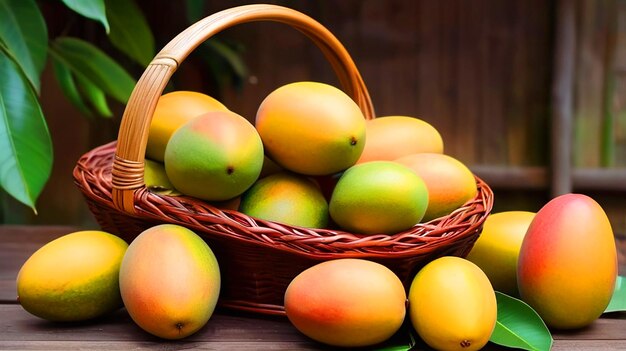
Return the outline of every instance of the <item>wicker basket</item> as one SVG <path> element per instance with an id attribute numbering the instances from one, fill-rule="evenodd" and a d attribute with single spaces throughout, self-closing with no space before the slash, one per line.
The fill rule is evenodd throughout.
<path id="1" fill-rule="evenodd" d="M 183 225 L 193 230 L 207 241 L 217 256 L 223 277 L 220 306 L 269 314 L 282 314 L 284 291 L 291 280 L 304 269 L 322 261 L 341 258 L 365 258 L 382 263 L 395 272 L 407 287 L 417 270 L 427 262 L 444 255 L 466 256 L 480 233 L 484 221 L 493 206 L 493 193 L 484 182 L 476 177 L 478 196 L 453 213 L 394 235 L 359 235 L 337 230 L 301 228 L 252 218 L 236 211 L 218 209 L 207 203 L 191 197 L 158 195 L 147 190 L 143 180 L 145 151 L 149 126 L 157 101 L 178 65 L 202 42 L 221 30 L 237 24 L 260 20 L 286 23 L 308 36 L 322 51 L 333 67 L 345 92 L 355 100 L 368 120 L 374 117 L 374 111 L 366 88 L 351 58 L 339 41 L 326 29 L 314 20 L 294 10 L 272 5 L 246 5 L 219 12 L 196 23 L 175 37 L 151 62 L 136 85 L 123 115 L 117 141 L 98 147 L 81 157 L 73 172 L 75 182 L 85 197 L 90 209 L 103 229 L 130 241 L 142 231 L 154 225 L 168 223 Z"/>

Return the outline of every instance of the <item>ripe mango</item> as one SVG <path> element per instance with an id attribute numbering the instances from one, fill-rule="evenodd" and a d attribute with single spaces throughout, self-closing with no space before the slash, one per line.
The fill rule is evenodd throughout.
<path id="1" fill-rule="evenodd" d="M 181 126 L 185 123 L 194 118 L 205 113 L 213 111 L 229 111 L 222 103 L 210 96 L 202 93 L 190 91 L 174 91 L 161 96 L 158 101 L 154 111 L 150 126 L 146 149 L 146 156 L 153 160 L 163 162 L 166 146 L 173 133 Z"/>
<path id="2" fill-rule="evenodd" d="M 279 222 L 295 226 L 314 228 L 326 228 L 329 218 L 327 202 L 320 190 L 313 181 L 301 175 L 284 172 L 280 172 L 268 176 L 258 181 L 242 195 L 239 211 L 253 217 Z"/>
<path id="3" fill-rule="evenodd" d="M 418 223 L 422 218 L 428 205 L 428 191 L 423 180 L 408 168 L 392 161 L 372 161 L 350 167 L 339 179 L 333 191 L 329 205 L 330 217 L 342 228 L 353 232 L 367 234 L 382 233 L 391 234 L 405 230 Z"/>
<path id="4" fill-rule="evenodd" d="M 426 222 L 449 214 L 463 205 L 468 201 L 474 199 L 477 194 L 477 187 L 476 180 L 472 172 L 460 161 L 448 155 L 437 153 L 419 153 L 402 156 L 394 161 L 406 166 L 416 173 L 425 183 L 428 190 L 429 198 L 429 202 L 422 221 Z"/>
<path id="5" fill-rule="evenodd" d="M 422 268 L 415 277 L 410 287 L 409 294 L 409 313 L 412 324 L 419 336 L 430 346 L 438 350 L 456 350 L 471 351 L 481 349 L 489 340 L 494 329 L 497 317 L 497 303 L 495 293 L 486 275 L 476 265 L 469 261 L 458 257 L 447 256 L 433 260 Z"/>
<path id="6" fill-rule="evenodd" d="M 580 194 L 565 194 L 552 199 L 539 210 L 531 223 L 523 240 L 519 255 L 517 275 L 518 279 L 518 286 L 521 298 L 535 309 L 548 326 L 558 329 L 572 329 L 586 326 L 599 317 L 606 308 L 612 296 L 617 275 L 617 255 L 613 232 L 609 220 L 600 205 L 590 197 Z"/>
<path id="7" fill-rule="evenodd" d="M 25 310 L 36 316 L 53 321 L 80 321 L 95 318 L 122 307 L 118 279 L 120 264 L 128 245 L 121 239 L 111 234 L 100 231 L 80 231 L 65 235 L 48 243 L 36 251 L 22 266 L 17 277 L 17 290 L 19 302 Z"/>
<path id="8" fill-rule="evenodd" d="M 385 116 L 366 121 L 366 140 L 364 149 L 357 163 L 361 163 L 370 161 L 383 160 L 391 161 L 404 156 L 417 153 L 443 153 L 444 149 L 443 140 L 439 132 L 429 123 L 420 119 L 408 116 Z"/>
<path id="9" fill-rule="evenodd" d="M 257 112 L 255 124 L 269 157 L 282 167 L 297 173 L 308 175 L 325 175 L 342 171 L 355 163 L 361 154 L 365 144 L 365 121 L 362 113 L 357 104 L 347 95 L 336 87 L 327 84 L 315 82 L 297 82 L 282 86 L 270 93 L 262 102 Z"/>
<path id="10" fill-rule="evenodd" d="M 167 176 L 176 189 L 184 194 L 208 201 L 224 201 L 240 195 L 258 179 L 263 165 L 263 146 L 260 138 L 254 127 L 243 117 L 233 112 L 222 111 L 208 113 L 195 118 L 181 126 L 171 137 L 165 151 L 165 168 Z"/>
<path id="11" fill-rule="evenodd" d="M 531 222 L 535 216 L 535 212 L 521 211 L 506 211 L 490 214 L 485 221 L 482 232 L 466 258 L 480 267 L 489 278 L 495 290 L 514 296 L 519 296 L 517 285 L 517 266 L 519 254 L 523 239 Z"/>
<path id="12" fill-rule="evenodd" d="M 294 278 L 286 290 L 284 303 L 287 316 L 296 328 L 304 334 L 313 339 L 333 346 L 354 347 L 373 345 L 384 341 L 393 335 L 402 325 L 406 313 L 405 306 L 406 296 L 404 288 L 398 277 L 390 270 L 381 264 L 361 259 L 339 259 L 324 262 L 307 269 Z"/>
<path id="13" fill-rule="evenodd" d="M 202 239 L 191 230 L 177 225 L 164 224 L 152 227 L 144 231 L 131 242 L 120 267 L 119 282 L 122 299 L 129 314 L 138 325 L 149 333 L 165 339 L 179 339 L 194 333 L 206 324 L 213 313 L 219 296 L 221 280 L 218 263 L 211 249 Z"/>

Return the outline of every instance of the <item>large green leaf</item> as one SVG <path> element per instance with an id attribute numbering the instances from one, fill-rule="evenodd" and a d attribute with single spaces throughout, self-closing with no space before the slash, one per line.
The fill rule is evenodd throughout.
<path id="1" fill-rule="evenodd" d="M 9 56 L 13 57 L 14 61 L 16 62 L 37 92 L 40 90 L 40 77 L 45 65 L 47 56 L 47 28 L 43 17 L 34 0 L 0 0 L 0 40 L 5 46 Z"/>
<path id="2" fill-rule="evenodd" d="M 93 83 L 97 87 L 113 98 L 122 103 L 126 103 L 136 83 L 134 79 L 118 64 L 112 59 L 99 49 L 91 44 L 80 39 L 68 37 L 59 37 L 52 43 L 50 53 L 57 60 L 66 65 L 75 76 Z"/>
<path id="3" fill-rule="evenodd" d="M 104 117 L 112 117 L 113 114 L 109 108 L 104 92 L 88 80 L 83 78 L 79 76 L 77 79 L 80 89 L 84 96 L 90 103 L 92 107 L 96 110 L 98 114 Z"/>
<path id="4" fill-rule="evenodd" d="M 107 33 L 109 33 L 110 29 L 106 13 L 106 9 L 104 0 L 62 0 L 64 4 L 72 10 L 83 16 L 97 21 L 101 23 L 104 27 Z"/>
<path id="5" fill-rule="evenodd" d="M 520 300 L 496 291 L 497 303 L 497 322 L 491 337 L 490 341 L 500 345 L 528 350 L 550 350 L 553 340 L 549 330 L 538 314 L 528 305 Z"/>
<path id="6" fill-rule="evenodd" d="M 76 107 L 83 113 L 89 116 L 93 115 L 91 111 L 84 102 L 69 68 L 62 63 L 54 59 L 52 61 L 55 75 L 64 94 L 68 98 L 72 104 Z"/>
<path id="7" fill-rule="evenodd" d="M 109 37 L 113 45 L 138 63 L 143 66 L 147 66 L 151 61 L 155 55 L 155 41 L 151 30 L 143 13 L 133 0 L 106 0 L 108 18 L 111 25 L 111 29 Z"/>
<path id="8" fill-rule="evenodd" d="M 19 201 L 35 210 L 35 203 L 50 175 L 53 155 L 51 139 L 36 94 L 19 68 L 7 55 L 5 51 L 0 50 L 0 102 L 0 186 Z"/>
<path id="9" fill-rule="evenodd" d="M 88 107 L 84 100 L 87 100 L 99 115 L 105 117 L 112 117 L 113 114 L 109 108 L 104 92 L 88 80 L 80 77 L 74 77 L 70 69 L 61 62 L 53 58 L 53 65 L 56 77 L 65 95 L 80 111 L 89 116 L 93 115 L 91 108 Z"/>
<path id="10" fill-rule="evenodd" d="M 609 312 L 626 311 L 626 277 L 622 276 L 618 276 L 616 282 L 615 289 L 611 300 L 605 311 L 605 312 Z"/>

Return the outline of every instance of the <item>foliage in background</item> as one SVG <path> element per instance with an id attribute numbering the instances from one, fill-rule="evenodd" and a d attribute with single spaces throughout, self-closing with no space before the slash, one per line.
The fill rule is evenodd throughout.
<path id="1" fill-rule="evenodd" d="M 107 96 L 121 103 L 126 102 L 136 82 L 126 70 L 96 46 L 82 39 L 63 36 L 49 39 L 46 22 L 36 0 L 0 0 L 0 65 L 3 77 L 10 78 L 0 80 L 0 161 L 3 166 L 0 170 L 0 186 L 15 199 L 35 210 L 35 203 L 50 175 L 53 159 L 52 144 L 45 117 L 40 104 L 41 76 L 48 60 L 52 61 L 57 80 L 66 96 L 86 115 L 96 114 L 108 117 L 112 115 L 108 106 Z M 144 18 L 133 1 L 115 0 L 94 0 L 90 1 L 72 0 L 62 0 L 66 6 L 77 13 L 101 23 L 111 39 L 114 46 L 134 59 L 138 58 L 134 53 L 139 50 L 149 55 L 154 54 L 154 40 L 149 29 L 145 29 L 143 38 L 134 33 L 124 33 L 118 22 L 109 23 L 108 19 L 132 15 L 138 18 Z"/>
<path id="2" fill-rule="evenodd" d="M 62 35 L 54 38 L 49 38 L 47 24 L 38 2 L 34 0 L 0 0 L 0 87 L 0 188 L 17 200 L 35 211 L 35 204 L 50 175 L 53 161 L 53 148 L 46 121 L 46 112 L 42 110 L 40 102 L 41 75 L 49 60 L 57 81 L 67 99 L 86 116 L 112 117 L 108 98 L 125 105 L 137 81 L 122 66 L 101 49 L 84 39 Z M 142 11 L 133 0 L 61 0 L 71 11 L 101 24 L 111 44 L 140 67 L 146 67 L 155 55 L 155 39 Z M 245 67 L 238 53 L 238 49 L 216 40 L 208 40 L 202 49 L 210 70 L 219 85 L 229 82 L 241 82 L 245 73 Z M 203 12 L 204 1 L 186 0 L 188 21 L 198 20 Z"/>

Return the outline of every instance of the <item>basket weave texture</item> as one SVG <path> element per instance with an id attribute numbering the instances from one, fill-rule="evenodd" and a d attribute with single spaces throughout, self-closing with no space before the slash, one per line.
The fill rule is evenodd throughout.
<path id="1" fill-rule="evenodd" d="M 253 218 L 236 211 L 219 209 L 203 201 L 187 196 L 171 196 L 152 193 L 146 187 L 143 180 L 145 147 L 147 142 L 147 132 L 156 103 L 169 79 L 178 66 L 195 47 L 212 35 L 232 25 L 253 21 L 265 20 L 285 23 L 303 32 L 322 50 L 334 69 L 344 90 L 357 102 L 367 119 L 374 118 L 374 111 L 366 88 L 351 58 L 334 36 L 313 19 L 293 10 L 273 5 L 246 5 L 219 12 L 196 23 L 173 39 L 155 58 L 145 71 L 134 90 L 124 113 L 117 141 L 93 149 L 79 159 L 73 173 L 75 183 L 83 194 L 89 207 L 102 229 L 117 235 L 129 242 L 145 229 L 158 224 L 169 223 L 182 225 L 193 230 L 208 243 L 217 256 L 222 276 L 222 288 L 219 301 L 221 306 L 268 314 L 284 314 L 283 301 L 285 289 L 294 277 L 306 268 L 323 261 L 342 258 L 362 258 L 382 263 L 396 273 L 407 288 L 417 270 L 435 258 L 447 255 L 465 256 L 479 235 L 483 224 L 493 205 L 493 194 L 488 185 L 476 176 L 477 196 L 449 215 L 424 223 L 417 224 L 408 230 L 392 235 L 359 235 L 339 230 L 302 228 Z"/>

